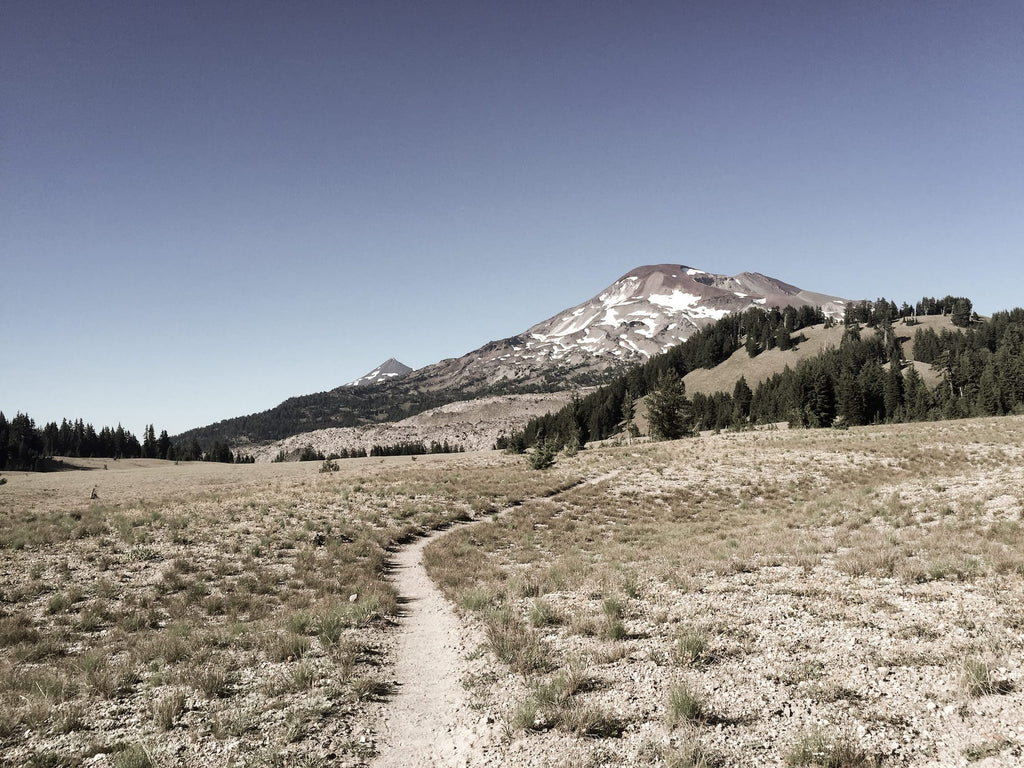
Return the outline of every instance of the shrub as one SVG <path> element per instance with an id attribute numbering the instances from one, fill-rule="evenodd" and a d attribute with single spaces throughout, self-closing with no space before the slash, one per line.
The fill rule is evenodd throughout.
<path id="1" fill-rule="evenodd" d="M 114 753 L 111 758 L 114 768 L 155 768 L 155 763 L 145 748 L 140 744 L 136 744 L 127 747 Z"/>
<path id="2" fill-rule="evenodd" d="M 310 648 L 311 642 L 308 637 L 289 632 L 278 632 L 271 637 L 267 645 L 267 656 L 272 661 L 283 662 L 301 659 Z"/>
<path id="3" fill-rule="evenodd" d="M 352 681 L 351 688 L 357 699 L 364 701 L 378 701 L 386 697 L 390 692 L 392 688 L 388 682 L 380 680 L 370 676 L 365 676 Z"/>
<path id="4" fill-rule="evenodd" d="M 186 697 L 184 691 L 175 691 L 161 697 L 153 704 L 153 721 L 160 730 L 170 730 L 173 726 L 175 721 L 185 709 Z"/>
<path id="5" fill-rule="evenodd" d="M 563 623 L 564 617 L 557 607 L 542 599 L 536 599 L 529 610 L 528 617 L 529 622 L 533 627 L 551 626 Z"/>
<path id="6" fill-rule="evenodd" d="M 686 666 L 696 666 L 707 662 L 710 658 L 706 634 L 698 630 L 689 630 L 680 635 L 673 647 L 673 657 L 677 663 Z"/>
<path id="7" fill-rule="evenodd" d="M 1012 685 L 1009 681 L 998 679 L 996 675 L 996 668 L 993 664 L 979 657 L 969 657 L 963 661 L 962 670 L 962 682 L 967 693 L 973 697 L 994 694 L 1004 694 L 1012 691 Z"/>
<path id="8" fill-rule="evenodd" d="M 531 467 L 536 470 L 542 470 L 550 468 L 553 464 L 558 450 L 556 444 L 549 440 L 543 440 L 535 445 L 529 455 L 529 459 Z"/>
<path id="9" fill-rule="evenodd" d="M 536 632 L 527 627 L 506 610 L 491 611 L 486 620 L 485 630 L 488 648 L 494 653 L 497 658 L 525 676 L 529 672 L 543 671 L 550 668 L 551 663 L 549 650 L 541 641 Z"/>

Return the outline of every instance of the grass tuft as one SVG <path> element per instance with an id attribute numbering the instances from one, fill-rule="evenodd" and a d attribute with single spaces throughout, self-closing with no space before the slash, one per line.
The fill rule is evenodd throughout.
<path id="1" fill-rule="evenodd" d="M 683 723 L 696 723 L 703 722 L 709 719 L 709 711 L 705 700 L 691 689 L 685 681 L 674 685 L 670 687 L 666 713 L 667 725 L 672 728 Z"/>
<path id="2" fill-rule="evenodd" d="M 830 735 L 818 728 L 801 735 L 790 747 L 785 756 L 786 765 L 797 766 L 813 766 L 817 768 L 869 768 L 878 764 L 876 760 L 865 752 L 852 737 L 845 735 Z"/>

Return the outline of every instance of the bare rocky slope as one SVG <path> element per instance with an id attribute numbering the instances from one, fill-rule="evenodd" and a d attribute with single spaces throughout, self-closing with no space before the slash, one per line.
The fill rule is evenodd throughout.
<path id="1" fill-rule="evenodd" d="M 458 446 L 468 451 L 490 449 L 499 436 L 518 431 L 532 418 L 561 408 L 571 400 L 573 393 L 566 391 L 556 393 L 496 396 L 451 403 L 394 423 L 345 428 L 329 428 L 304 433 L 262 445 L 239 445 L 238 450 L 254 457 L 258 462 L 271 461 L 282 451 L 291 458 L 308 447 L 327 455 L 360 449 L 368 451 L 375 445 L 388 446 L 403 443 L 447 443 L 453 447 Z"/>
<path id="2" fill-rule="evenodd" d="M 393 358 L 390 358 L 370 372 L 344 386 L 355 387 L 376 384 L 396 380 L 404 376 L 413 371 L 412 368 Z"/>

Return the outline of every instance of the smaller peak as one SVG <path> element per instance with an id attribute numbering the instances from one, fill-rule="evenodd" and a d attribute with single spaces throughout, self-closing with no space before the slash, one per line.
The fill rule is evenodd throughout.
<path id="1" fill-rule="evenodd" d="M 388 358 L 387 360 L 365 375 L 345 385 L 349 387 L 355 387 L 380 383 L 400 378 L 413 371 L 413 369 L 394 358 Z"/>

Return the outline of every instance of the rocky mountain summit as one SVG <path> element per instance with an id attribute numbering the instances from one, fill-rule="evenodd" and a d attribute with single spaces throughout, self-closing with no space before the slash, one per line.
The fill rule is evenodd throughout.
<path id="1" fill-rule="evenodd" d="M 537 384 L 559 379 L 567 385 L 597 383 L 605 373 L 627 364 L 639 363 L 686 340 L 699 329 L 731 313 L 741 312 L 753 307 L 820 306 L 827 315 L 841 318 L 848 300 L 835 296 L 808 291 L 759 273 L 745 272 L 735 276 L 714 274 L 683 265 L 661 264 L 639 267 L 619 278 L 597 295 L 535 325 L 520 334 L 488 344 L 459 358 L 445 360 L 416 371 L 409 380 L 431 390 L 443 387 L 484 388 L 502 384 Z"/>
<path id="2" fill-rule="evenodd" d="M 398 379 L 413 371 L 412 367 L 407 366 L 394 358 L 390 358 L 370 372 L 343 386 L 352 387 L 366 386 Z"/>
<path id="3" fill-rule="evenodd" d="M 727 315 L 754 307 L 821 306 L 826 313 L 841 318 L 847 300 L 804 290 L 758 273 L 743 273 L 734 277 L 713 274 L 682 265 L 662 265 L 639 267 L 621 277 L 597 296 L 531 328 L 524 335 L 523 358 L 545 358 L 573 363 L 585 363 L 591 358 L 611 357 L 639 361 L 677 345 L 701 328 Z"/>

